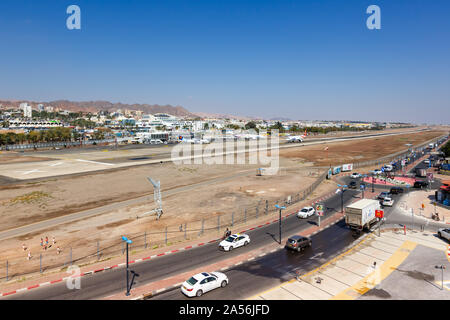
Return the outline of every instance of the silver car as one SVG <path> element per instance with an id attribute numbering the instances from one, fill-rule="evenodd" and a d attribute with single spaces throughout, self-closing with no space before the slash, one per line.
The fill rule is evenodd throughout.
<path id="1" fill-rule="evenodd" d="M 441 228 L 440 230 L 439 228 L 437 233 L 440 238 L 443 238 L 449 241 L 450 241 L 450 229 L 448 228 Z"/>

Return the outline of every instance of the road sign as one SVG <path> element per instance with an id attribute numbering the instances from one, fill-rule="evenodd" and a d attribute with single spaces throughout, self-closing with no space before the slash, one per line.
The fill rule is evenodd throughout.
<path id="1" fill-rule="evenodd" d="M 324 208 L 322 204 L 317 204 L 316 207 L 316 211 L 318 215 L 319 216 L 323 216 L 324 210 Z"/>
<path id="2" fill-rule="evenodd" d="M 375 210 L 375 215 L 376 217 L 381 219 L 381 217 L 382 219 L 384 215 L 384 211 L 382 210 Z"/>

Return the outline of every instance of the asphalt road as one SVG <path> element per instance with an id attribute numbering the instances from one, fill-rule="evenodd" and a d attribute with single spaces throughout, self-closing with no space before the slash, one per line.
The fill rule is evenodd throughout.
<path id="1" fill-rule="evenodd" d="M 355 241 L 350 230 L 346 227 L 343 219 L 340 222 L 317 234 L 312 237 L 313 245 L 302 253 L 295 253 L 283 249 L 230 269 L 225 272 L 229 280 L 229 286 L 209 292 L 201 297 L 195 297 L 194 300 L 227 300 L 244 299 L 274 287 L 295 277 L 296 271 L 303 275 L 335 257 L 337 253 L 344 249 Z M 412 224 L 410 218 L 406 215 L 395 205 L 394 207 L 384 207 L 386 221 L 383 227 L 394 226 L 398 227 L 406 224 L 408 228 L 413 227 L 418 231 L 423 223 L 417 220 Z M 178 287 L 164 293 L 155 296 L 150 300 L 191 300 L 182 293 Z M 436 232 L 443 224 L 429 222 L 426 226 L 426 230 Z M 406 195 L 393 195 L 398 203 Z"/>
<path id="2" fill-rule="evenodd" d="M 211 244 L 146 261 L 132 265 L 131 269 L 140 275 L 136 280 L 134 286 L 137 286 L 163 279 L 189 270 L 214 263 L 224 259 L 244 253 L 278 241 L 278 223 L 274 224 L 248 232 L 252 242 L 247 246 L 228 252 L 219 251 L 215 242 Z M 65 283 L 56 284 L 5 297 L 9 299 L 94 299 L 104 297 L 125 290 L 125 268 L 118 268 L 96 274 L 81 277 L 81 290 L 68 290 Z M 300 220 L 294 215 L 282 220 L 282 237 L 298 233 L 316 223 L 317 217 Z M 330 246 L 326 251 L 326 257 L 341 248 L 342 237 L 351 242 L 351 234 L 346 228 L 341 236 L 342 226 L 339 227 L 333 227 L 332 236 L 327 234 L 324 238 L 323 242 L 336 242 L 336 246 Z M 326 208 L 325 217 L 340 210 L 341 202 L 340 195 L 336 195 L 324 202 Z M 348 203 L 357 192 L 351 191 L 344 193 L 344 201 Z"/>

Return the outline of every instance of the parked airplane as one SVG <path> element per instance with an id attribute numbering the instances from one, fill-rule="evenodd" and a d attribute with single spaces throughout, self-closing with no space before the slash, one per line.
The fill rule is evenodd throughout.
<path id="1" fill-rule="evenodd" d="M 306 129 L 303 135 L 289 136 L 286 138 L 287 143 L 288 142 L 293 142 L 291 143 L 299 142 L 303 142 L 305 137 L 307 136 L 307 134 Z"/>
<path id="2" fill-rule="evenodd" d="M 249 140 L 253 140 L 266 139 L 267 137 L 263 135 L 253 134 L 238 134 L 240 135 L 235 135 L 235 138 L 241 140 L 239 139 Z"/>
<path id="3" fill-rule="evenodd" d="M 180 141 L 183 143 L 200 144 L 209 144 L 211 141 L 208 139 L 201 139 L 197 138 L 191 139 L 186 139 L 184 138 Z"/>

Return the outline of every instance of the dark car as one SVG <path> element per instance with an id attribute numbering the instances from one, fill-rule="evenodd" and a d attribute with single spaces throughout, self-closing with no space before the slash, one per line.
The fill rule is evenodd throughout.
<path id="1" fill-rule="evenodd" d="M 415 182 L 413 187 L 416 188 L 421 188 L 419 189 L 425 188 L 429 185 L 428 184 L 426 181 L 417 181 Z"/>
<path id="2" fill-rule="evenodd" d="M 390 190 L 390 194 L 400 194 L 404 192 L 403 188 L 399 187 L 392 187 Z"/>
<path id="3" fill-rule="evenodd" d="M 312 243 L 311 239 L 307 237 L 296 235 L 294 235 L 287 240 L 285 247 L 286 249 L 293 250 L 299 252 L 303 250 L 307 247 L 311 247 Z"/>
<path id="4" fill-rule="evenodd" d="M 349 184 L 349 188 L 354 189 L 358 188 L 357 187 L 357 183 L 355 181 L 351 181 Z"/>

